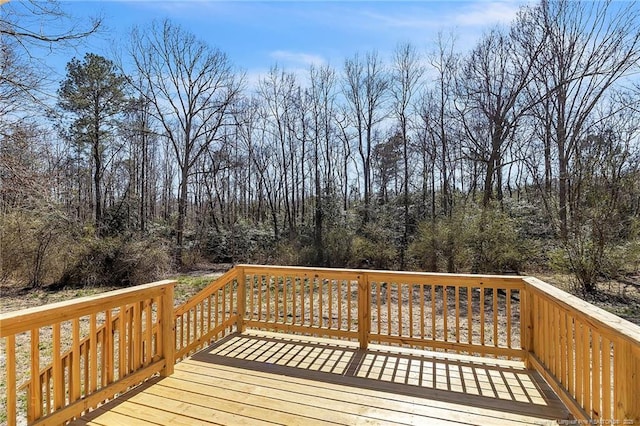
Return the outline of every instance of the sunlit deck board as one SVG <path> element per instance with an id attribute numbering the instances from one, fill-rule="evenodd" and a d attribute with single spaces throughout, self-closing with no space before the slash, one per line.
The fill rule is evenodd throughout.
<path id="1" fill-rule="evenodd" d="M 122 424 L 122 419 L 149 424 L 177 425 L 182 424 L 301 424 L 462 424 L 493 425 L 556 424 L 555 419 L 567 419 L 567 410 L 536 373 L 524 369 L 521 363 L 372 345 L 366 352 L 358 351 L 357 343 L 260 332 L 253 332 L 230 337 L 177 364 L 171 377 L 153 380 L 74 423 L 99 425 Z"/>

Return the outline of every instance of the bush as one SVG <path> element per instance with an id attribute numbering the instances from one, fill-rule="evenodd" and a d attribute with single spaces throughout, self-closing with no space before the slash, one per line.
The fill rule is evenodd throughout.
<path id="1" fill-rule="evenodd" d="M 69 247 L 74 247 L 75 241 L 74 236 L 78 232 L 62 213 L 53 208 L 45 207 L 41 209 L 18 209 L 0 216 L 0 281 L 9 282 L 22 286 L 37 288 L 58 281 L 61 277 L 67 265 L 73 262 L 73 252 Z"/>
<path id="2" fill-rule="evenodd" d="M 525 239 L 519 234 L 517 221 L 501 210 L 494 207 L 483 209 L 477 209 L 472 216 L 471 231 L 468 235 L 469 245 L 473 252 L 472 272 L 476 273 L 481 272 L 488 273 L 519 272 L 526 261 L 529 247 Z"/>
<path id="3" fill-rule="evenodd" d="M 66 286 L 125 286 L 142 284 L 156 280 L 165 276 L 171 269 L 171 258 L 167 244 L 160 240 L 133 240 L 123 236 L 98 239 L 87 236 L 81 243 L 79 251 L 76 256 L 76 261 L 65 273 L 59 284 Z"/>
<path id="4" fill-rule="evenodd" d="M 363 227 L 361 233 L 353 238 L 351 244 L 351 266 L 358 268 L 385 269 L 392 269 L 395 263 L 397 256 L 397 251 L 394 243 L 394 236 L 392 230 L 377 223 L 369 223 Z"/>

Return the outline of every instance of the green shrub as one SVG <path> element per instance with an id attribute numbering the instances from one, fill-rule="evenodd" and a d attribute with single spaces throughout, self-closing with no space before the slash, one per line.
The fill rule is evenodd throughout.
<path id="1" fill-rule="evenodd" d="M 122 236 L 117 237 L 99 238 L 86 237 L 82 242 L 74 264 L 68 268 L 60 282 L 60 285 L 76 287 L 83 286 L 124 286 L 135 285 L 153 281 L 163 277 L 171 270 L 171 258 L 167 244 L 161 240 L 137 240 Z"/>
<path id="2" fill-rule="evenodd" d="M 364 226 L 360 234 L 353 237 L 351 244 L 351 266 L 359 268 L 382 269 L 393 269 L 397 256 L 397 250 L 395 245 L 393 232 L 389 228 L 377 223 L 370 223 Z"/>
<path id="3" fill-rule="evenodd" d="M 76 242 L 74 237 L 78 230 L 56 209 L 45 206 L 41 209 L 17 209 L 6 214 L 0 216 L 0 280 L 34 288 L 45 286 L 59 280 L 68 264 L 73 263 L 73 248 Z"/>

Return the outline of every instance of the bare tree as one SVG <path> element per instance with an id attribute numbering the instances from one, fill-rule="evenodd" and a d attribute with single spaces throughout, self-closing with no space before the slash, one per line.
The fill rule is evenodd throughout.
<path id="1" fill-rule="evenodd" d="M 372 181 L 371 168 L 375 129 L 378 124 L 386 115 L 382 107 L 388 94 L 389 80 L 377 52 L 367 53 L 364 61 L 357 53 L 353 58 L 345 60 L 343 90 L 351 120 L 357 134 L 357 148 L 362 164 L 364 191 L 364 223 L 369 222 L 370 212 L 370 203 L 372 188 Z"/>
<path id="2" fill-rule="evenodd" d="M 326 220 L 323 202 L 323 195 L 332 195 L 334 190 L 333 171 L 334 163 L 336 159 L 333 152 L 332 140 L 333 130 L 333 121 L 335 117 L 335 91 L 336 79 L 335 72 L 330 66 L 322 66 L 318 68 L 310 67 L 310 81 L 309 100 L 312 117 L 311 131 L 313 140 L 315 205 L 314 212 L 314 244 L 316 252 L 316 262 L 321 265 L 325 264 L 323 238 L 324 221 Z"/>
<path id="3" fill-rule="evenodd" d="M 494 196 L 494 186 L 497 193 L 497 199 L 502 201 L 504 156 L 514 136 L 514 132 L 523 117 L 537 102 L 528 100 L 522 95 L 532 80 L 533 65 L 538 58 L 543 47 L 543 40 L 538 41 L 529 52 L 525 52 L 521 49 L 517 39 L 495 28 L 483 38 L 478 46 L 472 51 L 465 64 L 460 83 L 460 104 L 465 106 L 460 116 L 470 143 L 469 154 L 476 160 L 486 164 L 482 203 L 485 208 Z"/>
<path id="4" fill-rule="evenodd" d="M 34 49 L 42 48 L 56 50 L 73 47 L 79 42 L 98 31 L 102 24 L 102 19 L 98 17 L 80 21 L 62 8 L 60 2 L 53 0 L 17 0 L 9 2 L 0 1 L 0 106 L 0 113 L 6 114 L 5 108 L 11 105 L 18 105 L 23 111 L 29 102 L 43 105 L 42 98 L 47 95 L 42 86 L 48 78 L 47 72 L 49 68 L 43 60 L 33 53 Z"/>
<path id="5" fill-rule="evenodd" d="M 398 120 L 402 147 L 404 174 L 403 193 L 404 223 L 400 251 L 400 267 L 405 268 L 405 254 L 407 249 L 410 230 L 409 209 L 410 200 L 409 195 L 410 172 L 409 161 L 409 132 L 414 96 L 420 90 L 420 81 L 425 69 L 420 62 L 420 58 L 414 46 L 407 43 L 398 45 L 394 53 L 394 59 L 392 69 L 390 89 L 393 99 L 394 116 Z"/>
<path id="6" fill-rule="evenodd" d="M 608 91 L 619 81 L 637 66 L 640 56 L 640 9 L 637 2 L 615 3 L 609 0 L 596 2 L 576 2 L 568 0 L 546 1 L 528 12 L 527 20 L 535 29 L 530 36 L 545 40 L 545 49 L 536 62 L 536 96 L 543 101 L 538 109 L 538 118 L 542 123 L 547 154 L 551 159 L 551 144 L 557 157 L 558 189 L 558 215 L 560 226 L 560 236 L 566 240 L 569 228 L 571 188 L 570 179 L 570 165 L 578 143 L 586 136 L 590 116 Z M 546 173 L 551 174 L 551 161 L 548 160 Z"/>
<path id="7" fill-rule="evenodd" d="M 227 56 L 221 51 L 210 47 L 182 28 L 166 20 L 144 30 L 136 28 L 132 33 L 129 53 L 142 84 L 137 86 L 139 93 L 151 103 L 154 117 L 159 123 L 171 144 L 173 153 L 179 166 L 179 177 L 178 214 L 176 226 L 176 262 L 181 266 L 184 244 L 184 233 L 187 207 L 189 176 L 198 159 L 221 137 L 221 130 L 226 124 L 233 103 L 240 93 L 242 79 L 235 74 Z"/>

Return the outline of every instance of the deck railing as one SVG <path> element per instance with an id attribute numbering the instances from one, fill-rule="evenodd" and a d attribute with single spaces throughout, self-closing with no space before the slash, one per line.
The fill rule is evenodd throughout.
<path id="1" fill-rule="evenodd" d="M 173 373 L 174 355 L 173 281 L 162 281 L 128 289 L 2 314 L 0 318 L 0 337 L 4 338 L 7 424 L 15 425 L 18 417 L 17 410 L 26 398 L 26 419 L 29 424 L 61 424 L 158 373 L 165 376 Z M 27 381 L 21 385 L 16 383 L 17 369 L 29 371 Z M 17 343 L 20 348 L 29 347 L 28 351 L 17 351 Z M 71 339 L 63 339 L 63 330 Z"/>
<path id="2" fill-rule="evenodd" d="M 237 265 L 180 307 L 172 308 L 172 282 L 163 282 L 0 316 L 0 336 L 6 339 L 6 363 L 8 424 L 15 424 L 16 389 L 26 395 L 29 423 L 58 424 L 84 412 L 154 374 L 170 374 L 173 363 L 231 332 L 252 328 L 317 335 L 358 341 L 363 349 L 370 343 L 412 346 L 433 350 L 521 360 L 544 376 L 577 419 L 601 422 L 640 423 L 640 328 L 532 277 L 467 275 L 245 265 Z M 24 333 L 31 335 L 28 367 L 39 372 L 16 388 L 16 340 L 25 339 Z M 61 327 L 71 326 L 73 339 L 67 348 L 61 340 Z M 43 348 L 41 336 L 52 333 L 52 348 Z M 42 351 L 53 353 L 52 363 L 45 367 Z"/>
<path id="3" fill-rule="evenodd" d="M 527 366 L 538 371 L 553 388 L 577 419 L 587 420 L 597 424 L 640 424 L 640 327 L 535 278 L 523 278 L 525 299 L 522 307 L 524 322 L 523 347 L 527 353 Z"/>

